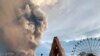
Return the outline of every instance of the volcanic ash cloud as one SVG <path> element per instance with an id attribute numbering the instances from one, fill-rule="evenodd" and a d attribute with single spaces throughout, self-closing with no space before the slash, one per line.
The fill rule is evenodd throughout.
<path id="1" fill-rule="evenodd" d="M 7 0 L 0 0 L 0 55 L 5 56 L 3 55 L 10 56 L 35 56 L 35 50 L 38 45 L 41 38 L 42 33 L 44 32 L 47 26 L 47 17 L 45 13 L 39 8 L 41 7 L 47 6 L 55 3 L 51 3 L 53 2 L 53 0 L 48 2 L 45 0 L 9 0 L 11 1 Z"/>

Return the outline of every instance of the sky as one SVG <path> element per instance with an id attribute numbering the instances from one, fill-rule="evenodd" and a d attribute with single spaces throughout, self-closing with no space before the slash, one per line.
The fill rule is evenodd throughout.
<path id="1" fill-rule="evenodd" d="M 44 56 L 48 56 L 48 55 L 50 51 L 52 41 L 54 36 L 58 36 L 59 39 L 65 51 L 67 56 L 70 56 L 71 52 L 72 49 L 75 43 L 79 40 L 87 38 L 99 38 L 100 36 L 100 0 L 58 0 L 58 2 L 53 6 L 51 6 L 47 8 L 43 8 L 46 13 L 47 13 L 48 17 L 48 27 L 46 31 L 43 36 L 43 38 L 38 48 L 37 49 L 37 56 L 40 56 L 41 53 L 44 53 Z"/>

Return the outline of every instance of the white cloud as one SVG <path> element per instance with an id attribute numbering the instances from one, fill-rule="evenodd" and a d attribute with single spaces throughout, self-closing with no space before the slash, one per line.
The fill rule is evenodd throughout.
<path id="1" fill-rule="evenodd" d="M 48 28 L 46 34 L 44 34 L 45 40 L 49 38 L 49 39 L 53 39 L 51 38 L 56 35 L 59 36 L 62 40 L 66 40 L 64 39 L 68 40 L 71 39 L 69 40 L 76 39 L 81 39 L 80 35 L 81 37 L 81 35 L 84 36 L 88 36 L 84 33 L 92 32 L 90 31 L 98 29 L 99 31 L 100 29 L 99 29 L 100 27 L 100 18 L 99 20 L 100 16 L 99 17 L 100 13 L 100 9 L 99 4 L 100 6 L 99 2 L 100 2 L 99 0 L 61 0 L 60 2 L 63 4 L 57 4 L 60 6 L 56 6 L 52 8 L 47 9 L 46 11 L 49 16 L 48 22 L 49 20 Z M 66 3 L 69 2 L 69 5 Z M 96 34 L 95 32 L 94 34 Z"/>
<path id="2" fill-rule="evenodd" d="M 46 7 L 44 6 L 48 7 L 47 6 L 55 5 L 53 4 L 57 3 L 58 0 L 29 0 L 31 1 L 35 4 L 39 6 Z"/>

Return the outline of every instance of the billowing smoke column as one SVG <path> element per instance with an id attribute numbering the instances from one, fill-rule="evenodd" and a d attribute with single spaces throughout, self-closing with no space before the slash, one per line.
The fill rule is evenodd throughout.
<path id="1" fill-rule="evenodd" d="M 38 45 L 41 38 L 42 33 L 44 32 L 47 26 L 47 17 L 45 13 L 39 8 L 45 6 L 46 6 L 52 3 L 50 2 L 52 1 L 48 2 L 45 0 L 0 0 L 0 56 L 6 56 L 4 55 L 9 56 L 35 56 L 35 50 Z M 53 1 L 55 0 L 51 0 Z"/>

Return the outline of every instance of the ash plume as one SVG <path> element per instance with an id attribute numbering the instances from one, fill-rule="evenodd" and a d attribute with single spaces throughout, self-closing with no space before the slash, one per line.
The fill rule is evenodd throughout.
<path id="1" fill-rule="evenodd" d="M 35 56 L 35 50 L 39 43 L 43 32 L 44 32 L 47 26 L 47 15 L 42 11 L 40 7 L 44 6 L 51 5 L 51 1 L 50 0 L 50 4 L 49 2 L 48 4 L 46 0 L 0 0 L 0 56 Z M 52 3 L 53 4 L 55 3 Z M 53 0 L 52 1 L 53 2 Z"/>

